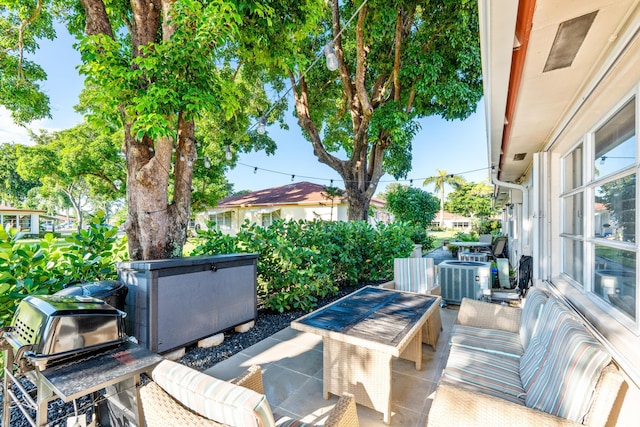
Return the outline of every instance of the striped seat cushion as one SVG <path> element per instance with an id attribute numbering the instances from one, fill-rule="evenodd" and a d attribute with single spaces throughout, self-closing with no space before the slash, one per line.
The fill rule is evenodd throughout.
<path id="1" fill-rule="evenodd" d="M 553 299 L 549 299 L 547 303 L 543 306 L 540 314 L 538 324 L 534 333 L 520 360 L 520 375 L 524 389 L 528 391 L 531 385 L 539 375 L 545 360 L 548 354 L 548 346 L 554 335 L 558 332 L 560 327 L 564 322 L 572 320 L 572 316 L 570 312 L 558 302 Z"/>
<path id="2" fill-rule="evenodd" d="M 523 352 L 519 334 L 514 332 L 463 325 L 455 325 L 452 330 L 451 335 L 451 344 L 455 346 L 459 346 L 483 351 L 505 357 L 519 359 Z"/>
<path id="3" fill-rule="evenodd" d="M 519 328 L 520 340 L 523 348 L 527 347 L 532 336 L 538 324 L 539 318 L 543 305 L 547 302 L 548 296 L 543 290 L 533 287 L 528 291 L 522 312 Z"/>
<path id="4" fill-rule="evenodd" d="M 271 427 L 275 425 L 274 419 L 270 408 L 265 396 L 252 390 L 212 377 L 175 362 L 164 360 L 152 371 L 152 377 L 155 382 L 170 395 L 188 408 L 200 415 L 217 422 L 231 426 L 244 427 Z"/>
<path id="5" fill-rule="evenodd" d="M 524 391 L 522 387 L 518 371 L 519 362 L 516 358 L 504 357 L 485 352 L 458 346 L 452 346 L 441 380 L 446 382 L 524 405 Z"/>
<path id="6" fill-rule="evenodd" d="M 525 402 L 526 406 L 581 423 L 589 409 L 596 384 L 603 370 L 611 362 L 611 357 L 600 343 L 586 330 L 584 326 L 574 319 L 569 319 L 564 321 L 552 335 L 547 347 L 547 354 L 538 373 L 529 385 Z"/>
<path id="7" fill-rule="evenodd" d="M 394 261 L 394 276 L 395 288 L 399 290 L 421 293 L 425 293 L 435 286 L 435 281 L 434 262 L 432 258 L 396 258 Z"/>

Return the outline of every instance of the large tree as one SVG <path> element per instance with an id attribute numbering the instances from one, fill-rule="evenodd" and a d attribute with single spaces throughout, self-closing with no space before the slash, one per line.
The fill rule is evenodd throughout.
<path id="1" fill-rule="evenodd" d="M 194 166 L 212 151 L 219 152 L 221 147 L 228 146 L 233 156 L 247 147 L 248 141 L 257 140 L 256 146 L 263 144 L 255 131 L 245 134 L 249 114 L 256 118 L 269 109 L 269 122 L 277 118 L 281 107 L 269 105 L 260 89 L 267 80 L 276 91 L 283 86 L 262 71 L 267 64 L 278 69 L 293 68 L 305 52 L 295 51 L 299 39 L 308 35 L 315 25 L 314 15 L 323 3 L 319 0 L 270 2 L 226 0 L 134 0 L 121 2 L 106 0 L 10 0 L 2 9 L 3 26 L 15 37 L 2 46 L 12 59 L 7 68 L 17 79 L 31 84 L 32 93 L 39 94 L 37 82 L 45 77 L 36 66 L 30 78 L 23 57 L 24 50 L 34 51 L 37 37 L 52 37 L 52 13 L 57 10 L 65 20 L 70 31 L 78 37 L 82 60 L 81 71 L 86 77 L 81 103 L 93 119 L 124 128 L 121 149 L 126 158 L 126 182 L 128 214 L 126 225 L 131 260 L 154 259 L 181 256 L 191 209 L 192 190 L 206 192 L 202 185 L 193 186 Z M 213 114 L 220 123 L 230 124 L 220 134 L 208 136 L 217 146 L 198 145 L 195 120 Z M 42 115 L 48 115 L 47 102 L 38 102 L 33 108 Z M 23 111 L 10 103 L 17 99 L 0 98 L 0 102 L 15 112 Z M 242 138 L 232 134 L 241 126 L 243 130 Z M 219 161 L 219 157 L 211 156 L 211 161 Z"/>
<path id="2" fill-rule="evenodd" d="M 477 1 L 463 0 L 442 0 L 435 2 L 408 0 L 390 1 L 386 0 L 352 1 L 329 0 L 324 24 L 325 32 L 320 36 L 310 35 L 305 46 L 310 52 L 319 52 L 333 41 L 326 51 L 335 50 L 337 71 L 331 71 L 324 67 L 314 67 L 305 74 L 290 69 L 290 80 L 294 88 L 295 106 L 298 120 L 319 161 L 335 169 L 344 180 L 349 207 L 348 216 L 350 220 L 366 220 L 370 201 L 384 172 L 398 178 L 405 177 L 411 166 L 411 144 L 419 128 L 417 119 L 436 114 L 448 120 L 463 119 L 474 111 L 482 93 L 477 11 Z M 347 154 L 347 159 L 341 159 L 337 153 L 342 149 Z M 353 23 L 346 24 L 353 15 Z"/>
<path id="3" fill-rule="evenodd" d="M 491 197 L 493 192 L 493 187 L 485 183 L 463 182 L 463 183 L 453 183 L 454 190 L 448 195 L 445 207 L 449 212 L 456 213 L 464 216 L 471 217 L 487 218 L 495 215 L 499 212 L 493 206 Z"/>
<path id="4" fill-rule="evenodd" d="M 102 134 L 86 125 L 79 125 L 73 128 L 51 134 L 45 132 L 34 136 L 36 145 L 32 146 L 19 146 L 17 152 L 17 171 L 23 178 L 40 181 L 42 185 L 40 191 L 43 196 L 48 197 L 61 192 L 66 196 L 69 203 L 75 210 L 78 228 L 82 227 L 83 212 L 93 199 L 103 201 L 113 201 L 124 197 L 124 183 L 126 179 L 124 160 L 120 156 L 113 139 L 122 138 L 117 134 Z"/>

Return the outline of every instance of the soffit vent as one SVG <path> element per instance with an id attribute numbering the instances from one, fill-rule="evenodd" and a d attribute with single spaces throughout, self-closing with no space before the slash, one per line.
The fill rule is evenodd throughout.
<path id="1" fill-rule="evenodd" d="M 524 160 L 527 154 L 528 153 L 518 153 L 514 155 L 513 160 L 516 161 L 520 161 Z"/>
<path id="2" fill-rule="evenodd" d="M 569 67 L 575 58 L 598 12 L 594 12 L 563 22 L 559 25 L 557 32 L 543 71 L 546 72 Z"/>

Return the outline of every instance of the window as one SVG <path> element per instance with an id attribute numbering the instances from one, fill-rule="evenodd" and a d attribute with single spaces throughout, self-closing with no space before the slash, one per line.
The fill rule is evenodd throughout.
<path id="1" fill-rule="evenodd" d="M 632 165 L 636 162 L 635 114 L 635 98 L 628 102 L 610 119 L 594 133 L 595 142 L 594 147 L 595 154 L 594 175 L 597 178 L 605 176 Z"/>
<path id="2" fill-rule="evenodd" d="M 281 210 L 276 210 L 278 211 L 274 211 L 266 213 L 262 213 L 261 216 L 261 224 L 263 227 L 267 227 L 271 225 L 272 223 L 281 218 Z"/>
<path id="3" fill-rule="evenodd" d="M 29 232 L 31 229 L 31 215 L 19 215 L 19 217 L 20 231 L 24 231 Z"/>
<path id="4" fill-rule="evenodd" d="M 209 216 L 209 220 L 215 223 L 212 228 L 219 231 L 229 231 L 232 229 L 233 219 L 233 211 L 228 211 L 210 215 Z"/>
<path id="5" fill-rule="evenodd" d="M 562 245 L 561 271 L 586 293 L 610 307 L 610 313 L 624 324 L 637 320 L 636 306 L 638 246 L 635 235 L 635 226 L 637 219 L 636 199 L 637 143 L 635 134 L 636 120 L 635 97 L 625 103 L 599 126 L 585 136 L 584 140 L 562 158 L 562 192 L 560 199 L 562 218 L 560 241 Z M 584 177 L 582 166 L 593 160 L 593 169 Z"/>
<path id="6" fill-rule="evenodd" d="M 564 160 L 564 183 L 563 188 L 565 192 L 579 187 L 583 184 L 582 161 L 583 153 L 582 144 L 581 144 L 571 152 Z"/>

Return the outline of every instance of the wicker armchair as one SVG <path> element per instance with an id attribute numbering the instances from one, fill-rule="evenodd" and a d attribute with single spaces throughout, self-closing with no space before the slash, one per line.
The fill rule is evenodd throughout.
<path id="1" fill-rule="evenodd" d="M 145 421 L 147 427 L 172 427 L 195 426 L 229 427 L 233 425 L 218 422 L 199 414 L 195 411 L 184 405 L 154 381 L 150 381 L 139 389 Z M 359 427 L 357 416 L 355 398 L 351 395 L 343 395 L 333 408 L 323 426 L 338 427 Z M 262 378 L 262 369 L 255 364 L 242 374 L 229 382 L 234 385 L 243 387 L 263 396 L 264 392 Z M 296 420 L 273 414 L 273 419 L 279 427 L 293 426 L 300 427 L 307 425 Z M 200 381 L 194 381 L 194 392 L 203 394 Z M 206 377 L 215 381 L 222 382 L 199 372 L 193 375 L 202 378 Z M 257 419 L 252 425 L 267 427 L 261 420 Z M 181 365 L 180 370 L 192 370 Z M 236 424 L 244 427 L 249 424 Z M 267 403 L 266 408 L 270 411 Z"/>

